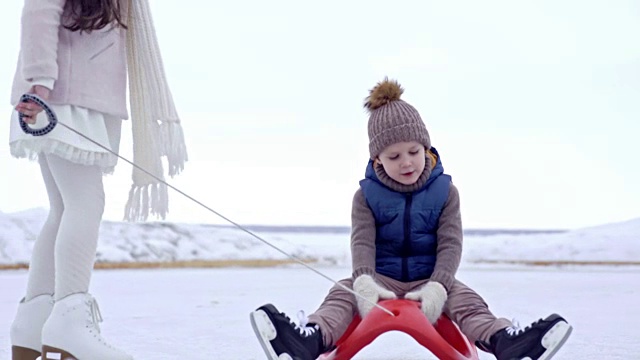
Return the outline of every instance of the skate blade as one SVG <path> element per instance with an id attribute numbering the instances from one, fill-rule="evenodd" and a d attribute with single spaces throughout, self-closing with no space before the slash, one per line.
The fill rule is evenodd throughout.
<path id="1" fill-rule="evenodd" d="M 28 348 L 17 346 L 12 346 L 12 355 L 11 359 L 14 360 L 40 360 L 41 352 Z"/>
<path id="2" fill-rule="evenodd" d="M 547 360 L 551 359 L 564 344 L 570 335 L 572 331 L 572 326 L 566 322 L 562 321 L 555 324 L 543 337 L 542 342 L 542 346 L 547 349 L 540 357 L 539 360 Z"/>
<path id="3" fill-rule="evenodd" d="M 78 360 L 76 357 L 65 351 L 52 347 L 44 345 L 42 352 L 42 360 Z"/>
<path id="4" fill-rule="evenodd" d="M 269 360 L 294 360 L 287 354 L 282 354 L 278 356 L 270 343 L 277 335 L 275 327 L 266 313 L 262 310 L 257 310 L 250 314 L 251 325 L 263 349 Z"/>

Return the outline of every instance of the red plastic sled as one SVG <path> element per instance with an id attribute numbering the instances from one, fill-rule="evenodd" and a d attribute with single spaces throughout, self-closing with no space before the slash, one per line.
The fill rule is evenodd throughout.
<path id="1" fill-rule="evenodd" d="M 428 349 L 437 357 L 442 360 L 478 360 L 477 350 L 459 330 L 457 326 L 444 314 L 438 319 L 434 327 L 421 311 L 419 302 L 402 299 L 380 301 L 379 304 L 397 316 L 392 317 L 387 313 L 375 306 L 363 320 L 358 316 L 356 316 L 342 337 L 338 340 L 336 349 L 329 353 L 323 355 L 318 359 L 349 360 L 381 334 L 390 331 L 401 331 L 411 336 L 420 344 Z"/>

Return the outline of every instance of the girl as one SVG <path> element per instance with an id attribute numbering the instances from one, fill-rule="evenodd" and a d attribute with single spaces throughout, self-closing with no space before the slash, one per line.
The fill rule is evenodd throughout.
<path id="1" fill-rule="evenodd" d="M 95 298 L 88 292 L 105 201 L 102 179 L 103 174 L 112 172 L 117 160 L 122 120 L 127 119 L 126 88 L 128 75 L 133 128 L 134 162 L 158 176 L 163 174 L 161 155 L 167 155 L 170 176 L 178 173 L 187 159 L 183 135 L 164 76 L 147 0 L 25 0 L 21 24 L 21 48 L 12 90 L 12 102 L 16 111 L 11 118 L 10 149 L 13 156 L 38 160 L 49 199 L 50 212 L 33 248 L 25 296 L 20 303 L 10 331 L 13 360 L 53 359 L 102 360 L 133 359 L 130 355 L 106 342 L 101 336 L 98 322 L 102 320 Z M 133 183 L 126 214 L 127 219 L 145 219 L 150 211 L 164 218 L 167 210 L 166 186 L 134 169 Z M 24 121 L 37 126 L 47 121 L 42 109 L 35 103 L 18 101 L 23 93 L 32 93 L 48 101 L 60 121 L 103 145 L 108 151 L 60 125 L 40 138 L 21 133 L 17 112 L 22 113 Z"/>
<path id="2" fill-rule="evenodd" d="M 509 320 L 494 317 L 481 297 L 455 277 L 461 258 L 463 238 L 458 191 L 444 171 L 439 154 L 431 145 L 429 134 L 419 114 L 414 107 L 400 99 L 403 90 L 397 82 L 386 79 L 371 90 L 365 104 L 370 113 L 368 128 L 370 157 L 365 176 L 353 199 L 351 248 L 353 268 L 352 278 L 339 282 L 344 286 L 355 291 L 359 297 L 337 285 L 332 288 L 318 310 L 308 318 L 307 324 L 296 325 L 269 303 L 251 313 L 252 327 L 270 360 L 286 354 L 295 359 L 312 360 L 332 348 L 345 331 L 356 313 L 364 318 L 379 300 L 401 297 L 421 302 L 422 311 L 432 324 L 445 312 L 457 325 L 468 339 L 500 360 L 525 359 L 535 360 L 548 359 L 561 347 L 571 332 L 571 326 L 556 313 L 523 329 L 516 328 Z"/>

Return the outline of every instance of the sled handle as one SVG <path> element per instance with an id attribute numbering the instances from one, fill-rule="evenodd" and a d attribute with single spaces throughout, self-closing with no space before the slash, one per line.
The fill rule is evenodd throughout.
<path id="1" fill-rule="evenodd" d="M 55 113 L 43 99 L 38 96 L 34 94 L 25 94 L 20 97 L 20 102 L 33 102 L 42 107 L 46 114 L 48 119 L 48 124 L 41 128 L 36 129 L 32 128 L 23 120 L 24 114 L 19 113 L 19 121 L 21 129 L 26 133 L 35 136 L 42 136 L 52 131 L 56 126 L 58 121 Z"/>

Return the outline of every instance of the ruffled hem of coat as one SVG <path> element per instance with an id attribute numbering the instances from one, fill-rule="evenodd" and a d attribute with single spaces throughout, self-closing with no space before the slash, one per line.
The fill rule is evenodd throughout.
<path id="1" fill-rule="evenodd" d="M 98 165 L 102 170 L 103 174 L 113 174 L 118 159 L 115 155 L 105 152 L 98 152 L 83 150 L 71 145 L 52 139 L 36 139 L 32 140 L 16 140 L 10 144 L 10 152 L 13 157 L 18 158 L 26 158 L 33 161 L 37 160 L 40 153 L 51 154 L 80 165 L 91 166 Z"/>

